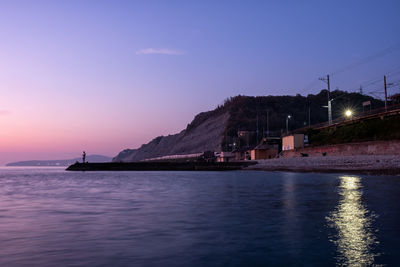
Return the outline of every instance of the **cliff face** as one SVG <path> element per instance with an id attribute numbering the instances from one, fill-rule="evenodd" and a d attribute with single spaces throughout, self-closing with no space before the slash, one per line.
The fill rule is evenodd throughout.
<path id="1" fill-rule="evenodd" d="M 115 162 L 126 162 L 139 161 L 145 159 L 168 155 L 185 154 L 198 153 L 210 150 L 211 151 L 221 151 L 221 145 L 224 133 L 229 117 L 229 113 L 222 110 L 213 110 L 215 111 L 200 113 L 186 129 L 177 134 L 166 136 L 159 136 L 148 143 L 143 145 L 137 149 L 127 149 L 119 153 L 113 160 Z"/>

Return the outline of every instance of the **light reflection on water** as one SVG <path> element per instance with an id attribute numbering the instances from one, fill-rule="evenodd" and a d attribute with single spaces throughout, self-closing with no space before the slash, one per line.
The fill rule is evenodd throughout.
<path id="1" fill-rule="evenodd" d="M 372 265 L 377 254 L 373 252 L 374 246 L 379 243 L 375 234 L 375 230 L 371 227 L 376 216 L 364 206 L 362 198 L 363 196 L 362 186 L 360 182 L 361 178 L 354 176 L 341 176 L 339 189 L 340 199 L 336 208 L 327 219 L 330 226 L 337 230 L 337 236 L 332 241 L 337 246 L 338 256 L 338 265 L 349 266 L 368 266 Z"/>

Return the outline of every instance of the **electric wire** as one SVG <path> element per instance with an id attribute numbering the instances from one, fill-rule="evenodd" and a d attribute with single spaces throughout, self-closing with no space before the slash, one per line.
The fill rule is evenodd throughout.
<path id="1" fill-rule="evenodd" d="M 335 71 L 330 74 L 330 76 L 340 74 L 368 63 L 378 58 L 382 57 L 395 51 L 400 48 L 400 43 L 397 43 L 384 49 L 374 54 L 364 58 L 354 63 L 342 68 Z M 361 86 L 362 89 L 376 84 L 382 82 L 382 78 L 375 78 L 364 82 L 360 84 L 356 87 L 352 87 L 352 89 L 346 91 L 350 92 L 359 91 Z M 302 87 L 297 93 L 301 94 L 311 91 L 317 84 L 321 82 L 320 79 L 315 79 L 306 86 Z M 399 66 L 385 73 L 386 77 L 392 77 L 400 74 L 400 68 Z M 320 88 L 324 86 L 321 84 Z"/>
<path id="2" fill-rule="evenodd" d="M 400 48 L 400 43 L 397 43 L 393 45 L 386 48 L 375 54 L 371 55 L 356 62 L 347 66 L 337 70 L 331 73 L 330 75 L 336 75 L 342 73 L 360 66 L 370 62 L 374 60 L 384 56 L 393 52 Z"/>

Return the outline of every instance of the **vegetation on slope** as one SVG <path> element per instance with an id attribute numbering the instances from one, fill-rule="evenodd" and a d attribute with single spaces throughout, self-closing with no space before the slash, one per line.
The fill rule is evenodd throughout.
<path id="1" fill-rule="evenodd" d="M 315 145 L 338 144 L 342 143 L 357 142 L 377 140 L 387 140 L 400 139 L 400 115 L 382 118 L 375 118 L 350 124 L 346 124 L 338 127 L 331 127 L 318 130 L 312 129 L 308 129 L 307 132 L 311 144 Z"/>
<path id="2" fill-rule="evenodd" d="M 258 143 L 262 137 L 266 135 L 268 128 L 270 135 L 278 136 L 286 130 L 286 119 L 288 115 L 292 115 L 289 121 L 289 130 L 305 127 L 309 124 L 309 108 L 310 110 L 310 125 L 326 122 L 328 118 L 326 104 L 327 106 L 327 91 L 323 89 L 320 93 L 315 95 L 311 94 L 306 97 L 301 95 L 291 96 L 260 96 L 256 97 L 246 96 L 238 96 L 227 99 L 222 108 L 229 110 L 230 116 L 226 130 L 223 147 L 227 147 L 237 140 L 237 131 L 242 130 L 256 132 L 258 127 L 258 141 L 255 133 L 249 143 L 253 145 Z M 362 111 L 362 102 L 371 100 L 372 108 L 378 108 L 384 106 L 383 101 L 375 99 L 371 97 L 357 93 L 349 93 L 337 90 L 331 93 L 331 99 L 335 99 L 332 103 L 332 109 L 333 119 L 343 116 L 344 110 L 350 107 L 356 114 Z"/>

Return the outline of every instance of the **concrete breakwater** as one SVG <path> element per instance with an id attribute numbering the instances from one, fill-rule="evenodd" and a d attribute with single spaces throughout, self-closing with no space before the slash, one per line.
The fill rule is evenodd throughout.
<path id="1" fill-rule="evenodd" d="M 240 170 L 244 168 L 257 163 L 253 161 L 248 161 L 244 162 L 140 162 L 118 163 L 114 162 L 104 163 L 76 163 L 68 167 L 66 170 L 71 171 L 217 171 Z"/>

